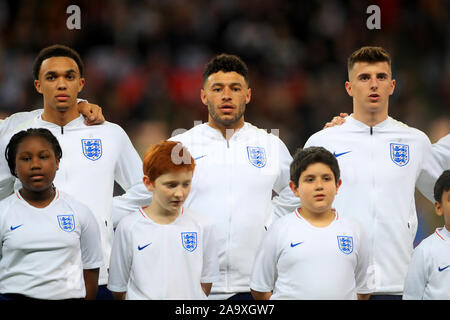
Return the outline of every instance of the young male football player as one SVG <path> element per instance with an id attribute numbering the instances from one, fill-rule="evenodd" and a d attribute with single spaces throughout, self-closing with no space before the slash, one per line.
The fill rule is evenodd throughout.
<path id="1" fill-rule="evenodd" d="M 301 201 L 301 206 L 292 213 L 277 220 L 271 225 L 260 246 L 254 262 L 250 286 L 255 299 L 340 299 L 367 299 L 370 291 L 367 287 L 367 271 L 369 264 L 369 247 L 363 230 L 357 222 L 342 216 L 332 208 L 334 198 L 342 182 L 340 178 L 339 168 L 336 158 L 328 151 L 321 147 L 311 147 L 297 152 L 291 165 L 290 186 L 294 193 Z"/>
<path id="2" fill-rule="evenodd" d="M 434 184 L 441 171 L 436 160 L 432 155 L 432 146 L 427 136 L 419 130 L 407 126 L 388 116 L 389 98 L 395 90 L 395 81 L 392 77 L 391 59 L 388 53 L 381 47 L 362 47 L 351 54 L 348 60 L 348 73 L 349 79 L 345 84 L 346 91 L 353 100 L 353 112 L 342 125 L 324 129 L 311 136 L 304 146 L 323 146 L 337 157 L 341 169 L 343 184 L 335 200 L 335 208 L 343 215 L 353 217 L 361 223 L 367 232 L 373 255 L 372 282 L 374 286 L 371 299 L 401 299 L 404 281 L 413 250 L 413 242 L 417 228 L 417 214 L 415 208 L 414 192 L 416 186 L 431 202 Z"/>

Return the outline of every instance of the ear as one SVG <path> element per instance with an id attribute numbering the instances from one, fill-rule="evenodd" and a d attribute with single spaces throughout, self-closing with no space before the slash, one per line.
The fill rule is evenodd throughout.
<path id="1" fill-rule="evenodd" d="M 293 181 L 289 181 L 289 186 L 292 191 L 293 192 L 295 196 L 299 197 L 298 194 L 298 188 Z"/>
<path id="2" fill-rule="evenodd" d="M 206 93 L 204 89 L 202 87 L 200 94 L 201 99 L 202 103 L 206 106 L 208 106 L 206 95 Z"/>
<path id="3" fill-rule="evenodd" d="M 435 203 L 435 211 L 438 216 L 442 216 L 443 215 L 443 211 L 442 209 L 441 202 L 440 204 L 437 200 Z"/>
<path id="4" fill-rule="evenodd" d="M 56 171 L 60 169 L 59 168 L 60 160 L 58 159 L 56 159 Z"/>
<path id="5" fill-rule="evenodd" d="M 391 79 L 391 88 L 390 95 L 392 95 L 394 91 L 396 82 L 394 78 L 392 81 Z"/>
<path id="6" fill-rule="evenodd" d="M 79 82 L 79 86 L 78 93 L 80 93 L 84 87 L 85 82 L 85 78 L 80 78 Z"/>
<path id="7" fill-rule="evenodd" d="M 350 81 L 346 81 L 345 84 L 345 88 L 348 94 L 348 95 L 352 97 L 352 89 Z"/>
<path id="8" fill-rule="evenodd" d="M 247 94 L 246 97 L 246 104 L 248 104 L 250 102 L 251 98 L 251 88 L 248 88 Z"/>
<path id="9" fill-rule="evenodd" d="M 34 85 L 37 91 L 41 94 L 42 94 L 42 92 L 40 86 L 40 81 L 38 80 L 34 80 Z"/>
<path id="10" fill-rule="evenodd" d="M 336 185 L 336 194 L 337 194 L 339 189 L 342 184 L 342 180 L 340 179 L 339 179 Z"/>
<path id="11" fill-rule="evenodd" d="M 144 175 L 143 178 L 143 182 L 148 191 L 153 192 L 154 188 L 154 184 L 153 184 L 148 176 Z"/>

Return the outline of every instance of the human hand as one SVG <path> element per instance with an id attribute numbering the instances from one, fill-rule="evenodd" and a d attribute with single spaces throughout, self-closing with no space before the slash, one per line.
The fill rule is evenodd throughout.
<path id="1" fill-rule="evenodd" d="M 336 125 L 342 125 L 345 121 L 345 117 L 349 116 L 348 115 L 347 113 L 340 113 L 339 116 L 335 116 L 331 121 L 326 123 L 323 129 L 335 126 Z"/>

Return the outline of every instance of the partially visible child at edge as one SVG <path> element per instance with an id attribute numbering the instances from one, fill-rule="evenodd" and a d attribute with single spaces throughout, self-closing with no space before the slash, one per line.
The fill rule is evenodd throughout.
<path id="1" fill-rule="evenodd" d="M 403 297 L 404 300 L 450 300 L 450 170 L 445 170 L 435 183 L 434 191 L 435 205 L 435 211 L 438 216 L 444 216 L 444 227 L 437 228 L 434 233 L 429 236 L 425 239 L 415 248 L 405 281 L 405 285 Z"/>
<path id="2" fill-rule="evenodd" d="M 342 181 L 337 160 L 329 151 L 321 147 L 311 147 L 296 152 L 290 167 L 290 186 L 295 195 L 301 199 L 301 207 L 294 212 L 276 220 L 267 232 L 254 262 L 250 288 L 255 299 L 358 299 L 368 299 L 370 291 L 367 285 L 368 277 L 367 273 L 370 257 L 365 233 L 357 222 L 343 217 L 331 207 Z"/>
<path id="3" fill-rule="evenodd" d="M 210 292 L 213 283 L 219 276 L 217 245 L 212 227 L 205 217 L 182 206 L 190 191 L 195 163 L 189 152 L 179 142 L 163 141 L 148 149 L 143 161 L 144 183 L 146 187 L 152 194 L 152 200 L 149 206 L 139 209 L 136 213 L 125 217 L 118 225 L 113 243 L 108 286 L 116 299 L 138 300 L 143 299 L 206 299 Z"/>
<path id="4" fill-rule="evenodd" d="M 99 228 L 95 218 L 89 209 L 69 195 L 60 191 L 52 185 L 62 154 L 61 148 L 55 136 L 47 129 L 40 128 L 17 132 L 7 146 L 5 154 L 11 173 L 21 181 L 22 188 L 0 202 L 0 300 L 47 299 L 51 300 L 74 299 L 95 299 L 98 287 L 99 268 L 103 265 Z"/>

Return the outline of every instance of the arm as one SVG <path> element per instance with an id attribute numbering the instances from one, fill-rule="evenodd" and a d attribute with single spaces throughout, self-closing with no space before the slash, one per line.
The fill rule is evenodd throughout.
<path id="1" fill-rule="evenodd" d="M 434 157 L 438 162 L 440 166 L 442 171 L 450 169 L 450 134 L 447 134 L 447 135 L 441 138 L 438 142 L 433 145 L 433 155 Z"/>
<path id="2" fill-rule="evenodd" d="M 84 269 L 83 272 L 86 291 L 86 295 L 85 299 L 88 300 L 95 300 L 97 295 L 98 287 L 99 268 L 95 268 L 97 269 Z"/>
<path id="3" fill-rule="evenodd" d="M 121 146 L 120 155 L 115 168 L 115 181 L 125 190 L 125 194 L 114 198 L 112 212 L 113 226 L 116 227 L 121 219 L 125 216 L 137 210 L 141 207 L 148 205 L 151 201 L 151 194 L 142 182 L 143 175 L 142 168 L 142 160 L 133 146 L 129 138 L 123 129 L 119 127 L 121 131 L 121 141 L 117 141 Z"/>
<path id="4" fill-rule="evenodd" d="M 274 150 L 278 150 L 278 154 L 274 154 L 275 158 L 273 161 L 279 161 L 279 172 L 276 180 L 273 186 L 273 190 L 278 194 L 273 197 L 272 201 L 273 209 L 273 218 L 278 218 L 289 213 L 293 212 L 296 208 L 300 207 L 300 199 L 295 196 L 289 186 L 290 174 L 290 164 L 292 161 L 292 157 L 283 142 L 277 138 L 278 146 L 274 146 L 273 143 L 271 148 L 274 148 Z"/>
<path id="5" fill-rule="evenodd" d="M 79 113 L 83 115 L 85 118 L 85 124 L 88 125 L 94 125 L 104 123 L 105 119 L 102 113 L 102 108 L 99 106 L 95 104 L 91 104 L 86 101 L 87 100 L 78 99 L 78 109 Z"/>
<path id="6" fill-rule="evenodd" d="M 333 117 L 333 119 L 329 122 L 326 123 L 323 129 L 330 127 L 332 127 L 336 125 L 342 125 L 345 121 L 345 117 L 349 116 L 348 115 L 347 113 L 340 113 L 340 115 L 338 116 Z"/>
<path id="7" fill-rule="evenodd" d="M 252 289 L 251 288 L 251 293 L 254 299 L 257 300 L 269 300 L 272 295 L 272 292 L 262 292 L 256 291 Z"/>
<path id="8" fill-rule="evenodd" d="M 434 204 L 434 185 L 437 179 L 442 173 L 442 168 L 433 153 L 433 148 L 430 141 L 428 137 L 423 134 L 423 139 L 424 139 L 422 147 L 422 157 L 421 170 L 419 175 L 416 181 L 416 186 L 419 191 L 430 201 Z"/>
<path id="9" fill-rule="evenodd" d="M 428 271 L 427 262 L 430 262 L 428 258 L 425 255 L 424 248 L 427 243 L 425 243 L 426 239 L 425 239 L 415 248 L 408 270 L 404 285 L 403 300 L 422 300 L 425 290 L 426 285 L 428 281 Z"/>
<path id="10" fill-rule="evenodd" d="M 132 262 L 132 250 L 130 250 L 131 236 L 132 236 L 131 231 L 126 224 L 121 223 L 117 228 L 114 237 L 110 260 L 109 276 L 107 288 L 113 293 L 115 299 L 124 299 L 130 279 L 130 273 Z"/>
<path id="11" fill-rule="evenodd" d="M 213 283 L 201 283 L 202 290 L 203 290 L 206 296 L 209 296 L 210 292 L 211 292 L 212 284 Z"/>
<path id="12" fill-rule="evenodd" d="M 125 298 L 126 292 L 116 292 L 112 291 L 112 294 L 114 298 L 114 300 L 125 300 Z"/>
<path id="13" fill-rule="evenodd" d="M 358 292 L 357 296 L 358 300 L 369 300 L 370 298 L 370 294 L 359 294 Z"/>

